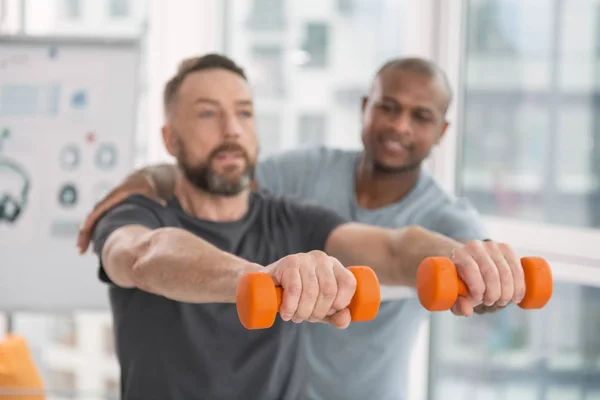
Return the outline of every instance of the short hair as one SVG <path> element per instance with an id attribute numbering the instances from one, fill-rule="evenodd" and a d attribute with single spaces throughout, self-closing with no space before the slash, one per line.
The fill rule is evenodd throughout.
<path id="1" fill-rule="evenodd" d="M 377 72 L 376 77 L 380 75 L 385 70 L 391 68 L 408 72 L 424 75 L 430 78 L 439 78 L 447 97 L 446 111 L 452 100 L 453 96 L 453 92 L 446 74 L 437 64 L 429 60 L 414 57 L 412 58 L 398 58 L 392 59 L 383 64 Z"/>
<path id="2" fill-rule="evenodd" d="M 179 90 L 185 78 L 191 73 L 201 71 L 213 69 L 223 69 L 235 73 L 247 81 L 247 77 L 242 67 L 238 65 L 231 59 L 223 55 L 212 53 L 201 56 L 184 59 L 179 65 L 177 72 L 167 83 L 164 90 L 163 100 L 165 113 L 167 114 L 170 107 L 176 98 Z"/>

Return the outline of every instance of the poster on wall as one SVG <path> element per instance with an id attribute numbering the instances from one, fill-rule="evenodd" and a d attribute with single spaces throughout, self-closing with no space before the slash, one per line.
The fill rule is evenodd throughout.
<path id="1" fill-rule="evenodd" d="M 41 310 L 56 311 L 107 308 L 107 289 L 97 281 L 97 258 L 92 254 L 80 256 L 75 246 L 78 229 L 86 214 L 101 197 L 133 168 L 134 138 L 137 110 L 138 44 L 134 41 L 115 41 L 9 37 L 0 39 L 0 310 Z"/>

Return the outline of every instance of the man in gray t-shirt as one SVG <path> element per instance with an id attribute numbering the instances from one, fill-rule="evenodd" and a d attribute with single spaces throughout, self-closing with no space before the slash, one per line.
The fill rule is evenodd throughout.
<path id="1" fill-rule="evenodd" d="M 362 151 L 348 151 L 323 148 L 298 150 L 264 160 L 258 164 L 255 177 L 260 189 L 328 207 L 347 219 L 388 227 L 420 226 L 463 242 L 486 239 L 487 235 L 476 212 L 466 201 L 454 198 L 442 190 L 420 165 L 442 138 L 448 125 L 445 116 L 452 94 L 444 73 L 432 63 L 419 59 L 398 59 L 386 63 L 378 72 L 368 97 L 362 102 Z M 322 400 L 375 398 L 380 400 L 403 399 L 406 393 L 409 358 L 419 324 L 427 314 L 415 298 L 384 302 L 375 321 L 365 324 L 354 324 L 340 333 L 319 324 L 303 326 L 302 352 L 310 374 L 307 391 L 309 398 Z M 80 248 L 84 251 L 89 241 L 89 232 L 96 219 L 125 196 L 139 192 L 151 196 L 168 197 L 177 178 L 173 165 L 150 166 L 135 173 L 104 199 L 88 218 L 78 240 Z M 491 301 L 486 291 L 482 305 L 475 308 L 476 313 L 501 308 L 510 301 L 521 302 L 520 294 L 515 293 L 503 293 L 500 302 Z M 458 315 L 471 315 L 474 310 L 471 299 L 460 298 L 451 310 Z M 484 244 L 483 251 L 497 249 Z M 514 254 L 503 254 L 508 259 L 514 259 Z"/>
<path id="2" fill-rule="evenodd" d="M 393 228 L 412 225 L 418 225 L 456 239 L 465 240 L 487 238 L 486 233 L 475 210 L 463 200 L 453 198 L 441 189 L 426 171 L 421 171 L 416 184 L 401 200 L 380 208 L 370 210 L 359 206 L 354 195 L 357 168 L 360 162 L 360 152 L 331 149 L 323 147 L 298 150 L 267 159 L 258 165 L 256 178 L 262 188 L 266 188 L 274 194 L 293 196 L 334 210 L 343 217 L 363 223 Z M 365 324 L 352 324 L 343 332 L 321 324 L 306 324 L 300 353 L 309 364 L 307 394 L 309 399 L 329 400 L 334 399 L 402 399 L 406 390 L 410 357 L 419 325 L 428 315 L 415 297 L 407 299 L 383 302 L 375 320 Z M 339 386 L 333 382 L 345 382 Z"/>

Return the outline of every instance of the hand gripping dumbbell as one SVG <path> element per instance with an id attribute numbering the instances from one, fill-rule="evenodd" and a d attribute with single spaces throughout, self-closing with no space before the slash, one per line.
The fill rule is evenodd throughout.
<path id="1" fill-rule="evenodd" d="M 424 308 L 430 311 L 443 311 L 448 310 L 456 303 L 458 296 L 468 297 L 469 293 L 467 288 L 463 281 L 459 278 L 455 264 L 447 257 L 429 257 L 422 262 L 417 272 L 417 290 L 419 299 Z M 536 309 L 543 308 L 551 298 L 553 290 L 553 282 L 552 273 L 549 265 L 544 259 L 537 257 L 525 257 L 520 260 L 524 273 L 526 295 L 518 306 L 524 309 Z"/>
<path id="2" fill-rule="evenodd" d="M 272 326 L 281 306 L 283 290 L 281 287 L 276 286 L 271 276 L 261 272 L 253 272 L 243 276 L 238 284 L 236 294 L 236 302 L 238 315 L 243 326 L 250 330 L 268 328 Z M 363 266 L 355 266 L 347 268 L 355 277 L 357 283 L 355 293 L 348 308 L 349 308 L 352 322 L 368 321 L 374 319 L 378 312 L 380 304 L 380 288 L 378 278 L 371 268 Z"/>

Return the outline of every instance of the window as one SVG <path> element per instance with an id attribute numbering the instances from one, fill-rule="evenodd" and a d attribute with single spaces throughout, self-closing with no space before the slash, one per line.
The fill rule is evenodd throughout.
<path id="1" fill-rule="evenodd" d="M 283 53 L 281 47 L 277 46 L 257 45 L 252 47 L 251 53 L 253 62 L 250 67 L 249 74 L 253 79 L 253 83 L 257 95 L 268 97 L 281 97 L 284 93 L 285 87 L 282 68 L 283 68 Z"/>
<path id="2" fill-rule="evenodd" d="M 109 13 L 110 17 L 128 17 L 130 13 L 130 0 L 109 0 Z"/>
<path id="3" fill-rule="evenodd" d="M 360 99 L 369 89 L 369 85 L 377 69 L 390 58 L 402 55 L 405 36 L 404 21 L 409 1 L 368 0 L 332 1 L 311 0 L 301 1 L 235 0 L 228 3 L 223 35 L 227 54 L 247 69 L 260 114 L 269 116 L 269 126 L 277 126 L 278 138 L 267 143 L 263 140 L 269 135 L 258 120 L 262 156 L 267 151 L 276 151 L 294 147 L 304 140 L 349 148 L 360 147 Z M 262 28 L 247 21 L 258 21 L 259 15 L 279 23 L 268 23 Z M 317 109 L 318 118 L 310 113 Z"/>
<path id="4" fill-rule="evenodd" d="M 560 282 L 556 284 L 553 298 L 543 310 L 528 311 L 512 306 L 494 314 L 472 317 L 467 319 L 454 317 L 451 313 L 436 314 L 432 323 L 430 370 L 430 392 L 432 400 L 467 398 L 475 400 L 492 398 L 496 400 L 529 399 L 591 399 L 600 396 L 600 338 L 597 334 L 600 324 L 600 287 L 583 285 L 575 283 Z"/>
<path id="5" fill-rule="evenodd" d="M 285 0 L 252 0 L 252 7 L 247 22 L 247 27 L 252 30 L 257 31 L 277 31 L 285 27 L 284 10 L 286 4 Z M 231 2 L 230 5 L 234 7 L 239 6 L 236 2 Z"/>
<path id="6" fill-rule="evenodd" d="M 81 19 L 82 15 L 82 0 L 63 0 L 63 12 L 66 19 L 72 20 L 76 20 Z"/>
<path id="7" fill-rule="evenodd" d="M 468 3 L 468 43 L 465 61 L 465 81 L 462 155 L 458 175 L 459 192 L 473 201 L 474 205 L 485 214 L 564 226 L 600 228 L 599 178 L 600 162 L 600 136 L 597 124 L 600 108 L 597 73 L 596 40 L 600 25 L 596 18 L 588 19 L 586 26 L 573 22 L 588 15 L 596 15 L 600 4 L 596 2 L 542 1 L 521 2 L 516 1 L 472 0 Z"/>
<path id="8" fill-rule="evenodd" d="M 324 67 L 328 64 L 329 40 L 329 27 L 323 23 L 307 23 L 305 31 L 305 38 L 302 47 L 303 51 L 306 53 L 307 61 L 303 66 L 310 67 Z"/>
<path id="9" fill-rule="evenodd" d="M 35 362 L 50 392 L 60 398 L 71 398 L 75 390 L 90 396 L 101 395 L 100 390 L 104 387 L 106 378 L 116 379 L 119 375 L 119 368 L 112 344 L 107 340 L 113 337 L 108 328 L 111 324 L 112 317 L 109 312 L 87 312 L 79 311 L 70 315 L 48 314 L 23 312 L 13 313 L 13 332 L 25 337 Z M 71 338 L 82 338 L 76 342 Z"/>
<path id="10" fill-rule="evenodd" d="M 275 152 L 281 147 L 281 119 L 279 115 L 275 113 L 262 113 L 258 112 L 256 117 L 256 121 L 258 132 L 260 151 L 260 156 L 266 156 Z"/>
<path id="11" fill-rule="evenodd" d="M 298 123 L 298 142 L 302 145 L 307 144 L 318 145 L 327 143 L 326 136 L 327 134 L 326 119 L 325 115 L 313 113 L 311 114 L 301 114 Z"/>

